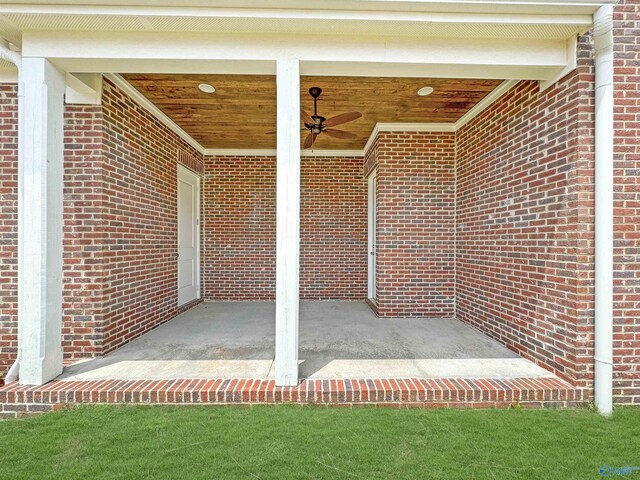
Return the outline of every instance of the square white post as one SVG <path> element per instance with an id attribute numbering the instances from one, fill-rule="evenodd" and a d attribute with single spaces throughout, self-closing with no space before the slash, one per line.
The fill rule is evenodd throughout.
<path id="1" fill-rule="evenodd" d="M 19 381 L 24 384 L 42 385 L 62 373 L 63 361 L 61 341 L 62 315 L 62 274 L 63 198 L 63 156 L 64 140 L 63 123 L 65 82 L 63 74 L 44 58 L 23 58 L 21 74 L 22 110 L 20 114 L 18 186 L 19 191 L 18 232 L 18 310 L 20 358 Z"/>
<path id="2" fill-rule="evenodd" d="M 284 58 L 277 61 L 277 209 L 276 232 L 276 329 L 275 380 L 277 386 L 294 386 L 298 384 L 298 341 L 299 307 L 300 185 L 300 88 L 299 59 Z"/>

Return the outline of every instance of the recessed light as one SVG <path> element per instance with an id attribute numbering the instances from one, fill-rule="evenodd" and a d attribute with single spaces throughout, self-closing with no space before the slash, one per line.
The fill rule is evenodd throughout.
<path id="1" fill-rule="evenodd" d="M 430 87 L 426 86 L 428 87 L 423 87 L 418 90 L 417 93 L 420 96 L 426 96 L 431 94 L 435 90 L 431 87 Z"/>
<path id="2" fill-rule="evenodd" d="M 211 94 L 215 92 L 215 87 L 212 86 L 212 85 L 204 83 L 198 85 L 199 90 L 205 93 Z"/>

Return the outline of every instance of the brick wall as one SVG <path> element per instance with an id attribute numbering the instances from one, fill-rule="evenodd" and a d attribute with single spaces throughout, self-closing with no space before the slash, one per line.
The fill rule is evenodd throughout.
<path id="1" fill-rule="evenodd" d="M 614 25 L 615 49 L 614 73 L 615 89 L 615 118 L 614 173 L 615 177 L 614 206 L 614 390 L 617 403 L 640 404 L 640 115 L 640 91 L 638 87 L 640 76 L 640 4 L 626 1 L 615 7 Z"/>
<path id="2" fill-rule="evenodd" d="M 109 82 L 105 81 L 102 106 L 65 106 L 64 188 L 63 351 L 66 362 L 93 356 L 109 351 L 171 318 L 177 313 L 176 277 L 177 269 L 175 260 L 177 216 L 176 167 L 178 160 L 197 172 L 202 173 L 201 156 Z M 2 134 L 0 171 L 2 175 L 0 213 L 0 303 L 0 374 L 4 374 L 15 358 L 17 343 L 17 144 L 16 90 L 14 85 L 0 85 L 0 130 Z"/>
<path id="3" fill-rule="evenodd" d="M 103 93 L 105 139 L 104 144 L 104 162 L 103 193 L 105 222 L 103 227 L 106 233 L 104 253 L 104 263 L 107 274 L 105 299 L 104 351 L 109 351 L 174 317 L 177 312 L 177 168 L 178 158 L 202 158 L 191 147 L 107 80 Z M 190 166 L 200 173 L 204 170 L 200 161 Z"/>
<path id="4" fill-rule="evenodd" d="M 584 398 L 591 398 L 593 375 L 593 107 L 593 60 L 589 36 L 579 41 L 579 69 L 540 95 L 534 83 L 523 82 L 458 134 L 458 198 L 457 315 L 526 357 L 570 380 L 585 391 Z M 639 55 L 640 4 L 622 1 L 614 10 L 615 63 L 614 244 L 614 394 L 616 404 L 640 404 L 640 236 L 639 125 L 640 95 L 637 84 L 640 73 L 638 65 Z"/>
<path id="5" fill-rule="evenodd" d="M 586 388 L 591 378 L 591 361 L 586 361 L 592 353 L 593 177 L 592 117 L 593 105 L 592 64 L 589 41 L 586 37 L 580 43 L 580 67 L 546 92 L 540 92 L 536 82 L 521 82 L 457 133 L 457 202 L 456 309 L 457 317 L 490 335 L 525 357 Z"/>
<path id="6" fill-rule="evenodd" d="M 366 294 L 366 182 L 362 173 L 378 167 L 378 310 L 381 316 L 445 316 L 456 315 L 514 350 L 577 385 L 590 399 L 593 367 L 593 64 L 589 37 L 580 40 L 579 69 L 542 94 L 535 82 L 522 82 L 455 135 L 430 133 L 382 133 L 364 159 L 306 158 L 302 160 L 301 296 L 306 299 L 362 299 Z M 207 157 L 204 168 L 198 154 L 111 84 L 106 82 L 103 107 L 67 107 L 65 114 L 64 276 L 63 335 L 65 359 L 71 360 L 108 351 L 175 316 L 176 159 L 205 174 L 203 189 L 203 285 L 206 298 L 215 300 L 274 299 L 275 235 L 275 159 L 271 157 Z M 640 403 L 640 272 L 640 174 L 638 66 L 640 21 L 637 4 L 626 2 L 616 6 L 615 269 L 615 393 L 617 403 Z M 0 373 L 12 362 L 16 351 L 16 213 L 17 209 L 16 90 L 14 85 L 0 85 L 0 304 Z"/>
<path id="7" fill-rule="evenodd" d="M 271 300 L 275 298 L 275 272 L 276 166 L 274 157 L 245 157 L 205 157 L 204 162 L 205 169 L 203 202 L 204 216 L 203 228 L 205 241 L 203 255 L 204 297 L 208 300 Z"/>
<path id="8" fill-rule="evenodd" d="M 62 335 L 64 358 L 68 360 L 93 356 L 101 350 L 102 308 L 102 288 L 103 274 L 99 259 L 102 245 L 100 184 L 101 178 L 101 148 L 102 136 L 101 107 L 89 107 L 67 106 L 65 111 L 64 192 L 64 203 L 63 328 Z M 0 376 L 4 374 L 15 358 L 17 351 L 17 140 L 16 89 L 14 85 L 0 85 L 0 123 L 3 141 L 0 148 L 1 195 L 0 212 L 1 241 L 0 247 Z"/>
<path id="9" fill-rule="evenodd" d="M 376 268 L 376 307 L 378 315 L 384 317 L 446 317 L 454 315 L 455 217 L 455 133 L 381 132 L 371 148 L 375 151 L 374 160 L 369 157 L 365 168 L 376 166 L 377 227 L 376 236 L 377 263 Z"/>
<path id="10" fill-rule="evenodd" d="M 204 212 L 204 274 L 205 298 L 209 300 L 273 300 L 275 295 L 276 161 L 274 157 L 221 157 L 205 157 Z M 300 295 L 304 300 L 359 300 L 366 297 L 367 227 L 366 182 L 362 176 L 362 158 L 348 158 L 304 157 L 301 161 L 301 250 Z"/>
<path id="11" fill-rule="evenodd" d="M 66 361 L 95 356 L 103 350 L 104 292 L 107 273 L 104 262 L 104 248 L 106 233 L 103 227 L 105 219 L 103 181 L 104 170 L 103 151 L 104 130 L 101 106 L 75 106 L 68 105 L 65 109 L 64 190 L 63 263 L 63 352 Z"/>
<path id="12" fill-rule="evenodd" d="M 0 264 L 0 378 L 13 362 L 17 353 L 17 180 L 17 85 L 5 84 L 0 84 Z"/>
<path id="13" fill-rule="evenodd" d="M 361 300 L 367 297 L 367 183 L 362 174 L 362 158 L 302 157 L 301 162 L 301 215 L 300 280 L 301 298 L 309 300 Z"/>

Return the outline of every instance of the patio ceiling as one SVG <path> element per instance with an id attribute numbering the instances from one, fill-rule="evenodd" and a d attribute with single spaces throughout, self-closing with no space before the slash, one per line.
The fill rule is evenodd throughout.
<path id="1" fill-rule="evenodd" d="M 143 95 L 206 149 L 242 149 L 275 148 L 276 137 L 265 133 L 276 128 L 276 90 L 275 75 L 222 75 L 124 74 L 124 78 Z M 321 136 L 315 146 L 315 150 L 358 150 L 363 148 L 377 123 L 454 123 L 501 83 L 497 80 L 422 78 L 397 78 L 302 76 L 301 81 L 301 105 L 308 112 L 313 114 L 313 102 L 307 91 L 311 86 L 319 86 L 324 90 L 318 102 L 318 113 L 326 118 L 349 111 L 359 111 L 364 115 L 361 119 L 336 127 L 358 135 L 355 140 L 342 140 Z M 212 94 L 202 93 L 197 86 L 202 83 L 211 84 L 217 90 Z M 433 93 L 423 97 L 417 95 L 417 90 L 426 86 L 433 87 Z"/>

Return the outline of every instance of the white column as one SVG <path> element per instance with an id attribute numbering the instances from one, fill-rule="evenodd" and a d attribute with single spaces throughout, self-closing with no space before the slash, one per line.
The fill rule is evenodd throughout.
<path id="1" fill-rule="evenodd" d="M 62 288 L 63 174 L 63 120 L 65 84 L 64 75 L 44 58 L 24 58 L 22 64 L 23 95 L 19 148 L 18 267 L 19 271 L 18 300 L 19 344 L 21 358 L 19 374 L 20 383 L 41 385 L 61 374 L 63 365 L 61 342 Z"/>
<path id="2" fill-rule="evenodd" d="M 613 30 L 612 5 L 607 5 L 600 8 L 595 14 L 593 31 L 595 58 L 595 321 L 594 348 L 595 352 L 594 383 L 594 397 L 597 410 L 604 415 L 611 415 L 612 411 L 613 338 L 613 156 L 614 115 L 613 70 Z"/>
<path id="3" fill-rule="evenodd" d="M 276 236 L 276 329 L 275 380 L 277 386 L 293 386 L 298 384 L 298 345 L 299 299 L 300 171 L 300 88 L 299 59 L 285 58 L 277 60 L 277 213 Z"/>

